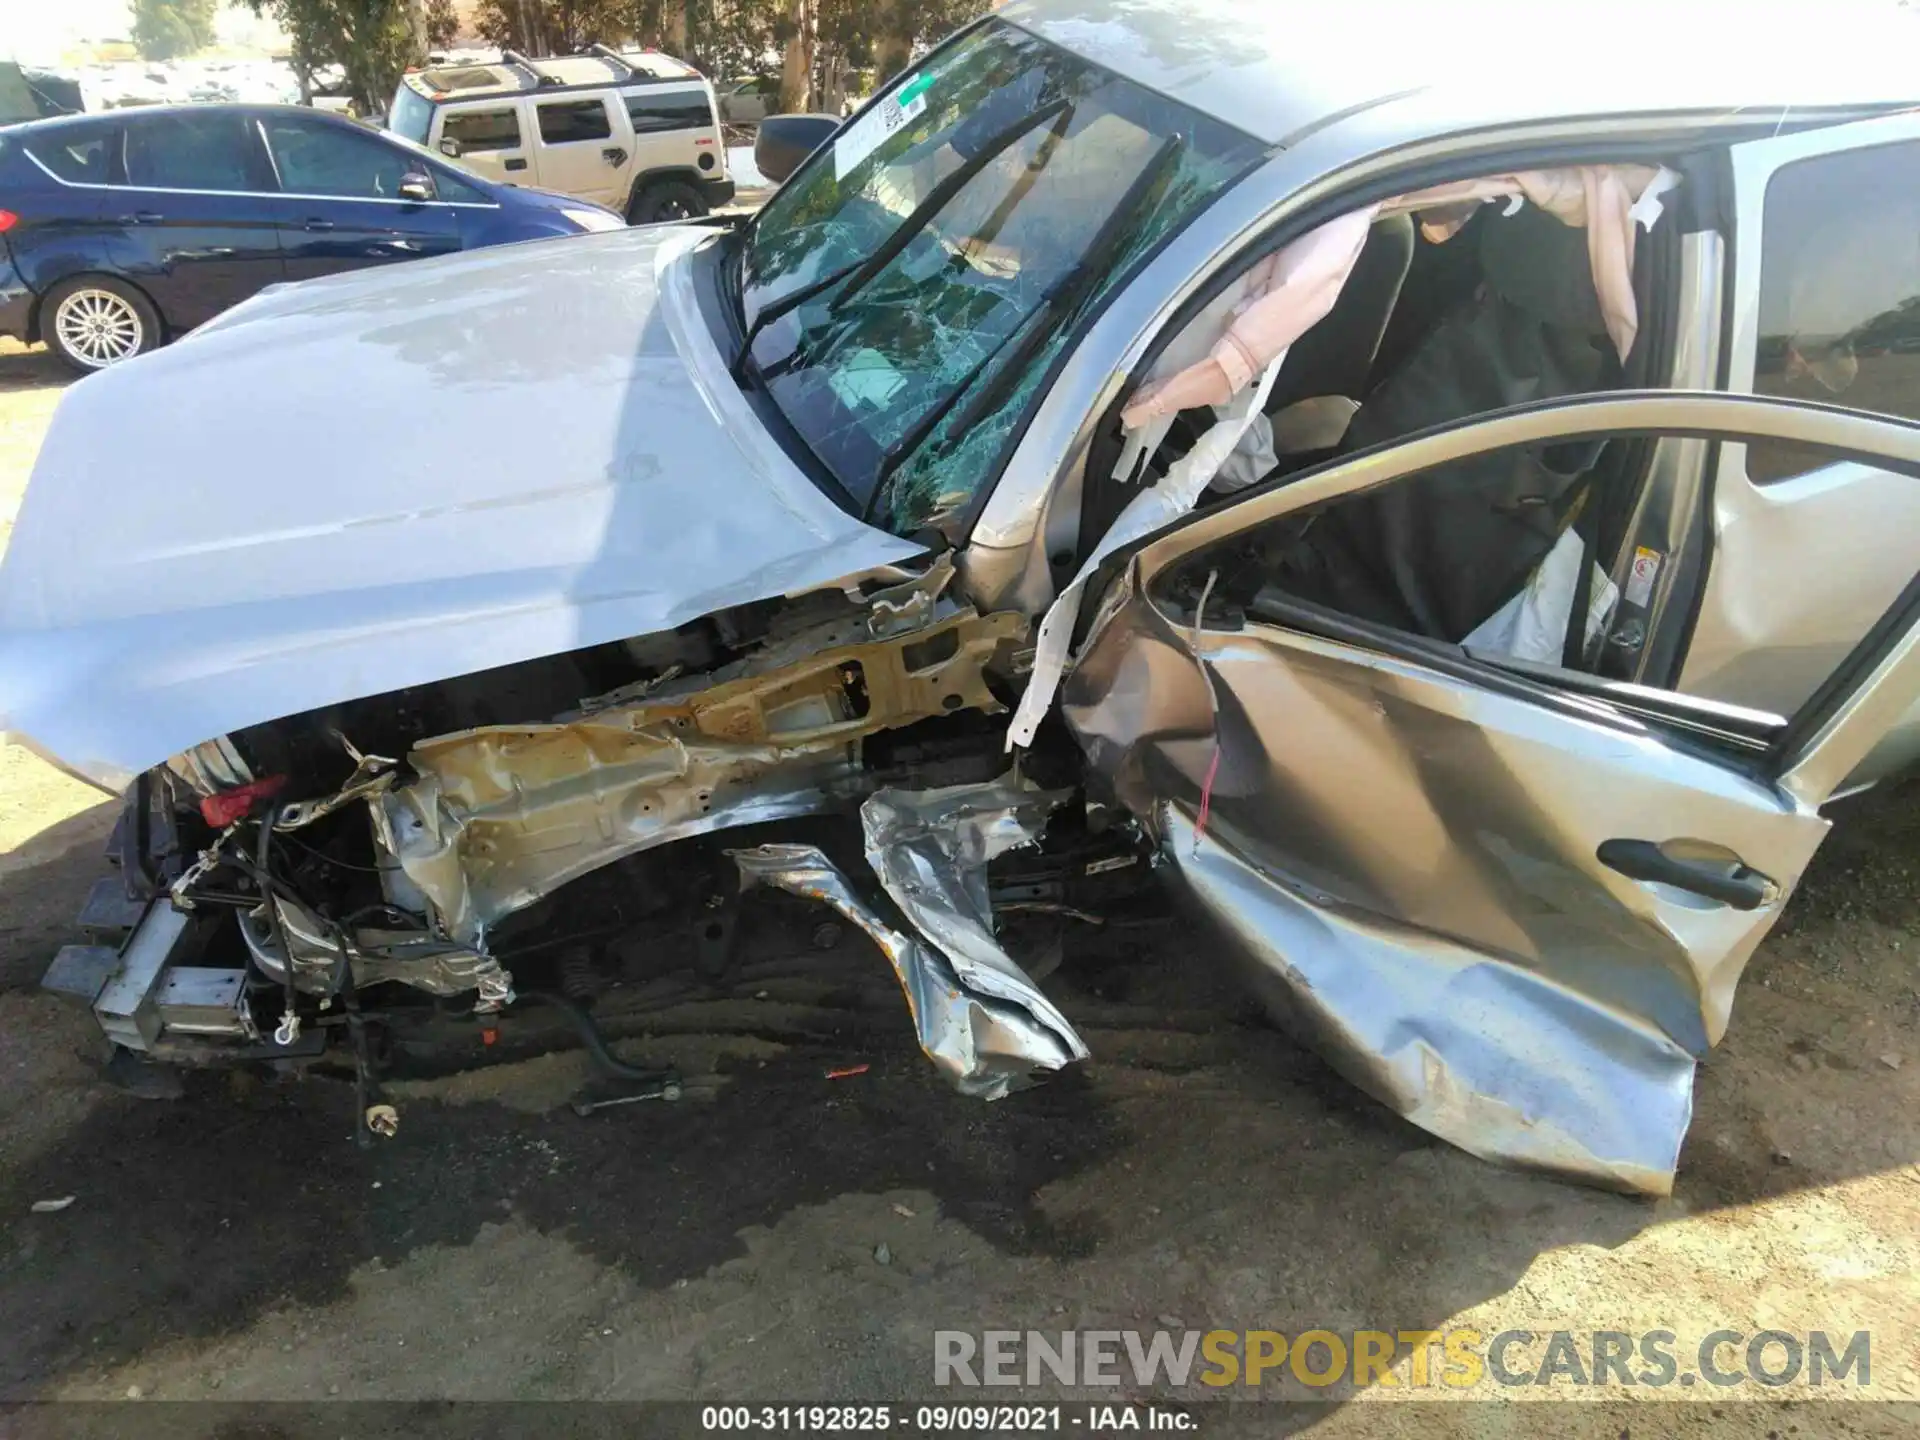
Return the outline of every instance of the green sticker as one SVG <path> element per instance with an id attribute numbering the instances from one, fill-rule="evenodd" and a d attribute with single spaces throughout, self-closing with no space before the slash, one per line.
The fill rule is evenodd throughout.
<path id="1" fill-rule="evenodd" d="M 933 77 L 921 74 L 907 81 L 898 93 L 897 102 L 903 108 L 909 105 L 933 85 Z"/>

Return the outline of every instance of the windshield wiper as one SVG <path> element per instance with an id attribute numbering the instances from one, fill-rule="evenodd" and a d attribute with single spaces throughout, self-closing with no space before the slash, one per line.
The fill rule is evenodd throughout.
<path id="1" fill-rule="evenodd" d="M 1063 115 L 1071 117 L 1073 103 L 1063 98 L 1017 121 L 991 138 L 934 188 L 870 256 L 836 270 L 769 303 L 758 312 L 747 330 L 731 371 L 737 384 L 743 378 L 755 339 L 770 324 L 844 280 L 848 286 L 830 305 L 835 313 L 905 249 L 933 217 L 1006 148 L 1045 121 Z"/>
<path id="2" fill-rule="evenodd" d="M 883 453 L 860 518 L 865 522 L 891 474 L 925 441 L 994 358 L 1019 334 L 1026 332 L 1010 358 L 968 404 L 949 432 L 964 435 L 998 406 L 1054 327 L 1047 322 L 1082 305 L 1091 282 L 1106 273 L 1125 238 L 1135 210 L 1163 175 L 1183 143 L 1177 135 L 1164 140 L 1108 216 L 1080 260 L 1055 282 L 1032 312 L 970 370 L 966 377 Z"/>
<path id="3" fill-rule="evenodd" d="M 733 379 L 739 384 L 742 380 L 756 339 L 768 326 L 855 272 L 864 262 L 856 261 L 837 269 L 820 279 L 797 288 L 762 307 L 747 328 L 731 369 Z"/>

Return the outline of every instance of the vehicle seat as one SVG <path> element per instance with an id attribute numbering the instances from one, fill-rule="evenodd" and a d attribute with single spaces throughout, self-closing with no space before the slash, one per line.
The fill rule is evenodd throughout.
<path id="1" fill-rule="evenodd" d="M 1411 633 L 1456 643 L 1515 593 L 1569 523 L 1602 447 L 1598 442 L 1495 453 L 1463 460 L 1333 504 L 1315 516 L 1305 541 L 1274 578 L 1289 593 Z M 1347 454 L 1428 428 L 1517 404 L 1614 387 L 1621 377 L 1593 287 L 1585 233 L 1529 205 L 1511 217 L 1488 216 L 1477 245 L 1485 283 L 1462 302 L 1365 398 L 1340 447 Z"/>
<path id="2" fill-rule="evenodd" d="M 1376 219 L 1353 269 L 1330 312 L 1296 341 L 1284 362 L 1266 406 L 1267 415 L 1276 417 L 1299 402 L 1325 396 L 1342 396 L 1357 402 L 1365 396 L 1368 377 L 1407 277 L 1415 249 L 1415 228 L 1411 217 L 1403 214 Z"/>

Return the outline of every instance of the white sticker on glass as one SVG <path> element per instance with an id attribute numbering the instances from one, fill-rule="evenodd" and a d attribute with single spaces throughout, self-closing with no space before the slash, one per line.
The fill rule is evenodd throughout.
<path id="1" fill-rule="evenodd" d="M 908 80 L 892 95 L 879 102 L 858 120 L 846 127 L 834 140 L 835 180 L 842 180 L 891 136 L 926 110 L 927 77 L 916 75 Z"/>

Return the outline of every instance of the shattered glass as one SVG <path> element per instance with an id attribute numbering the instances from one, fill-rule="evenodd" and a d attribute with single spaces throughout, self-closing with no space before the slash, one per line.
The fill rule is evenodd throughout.
<path id="1" fill-rule="evenodd" d="M 955 518 L 982 485 L 1069 333 L 1139 258 L 1216 194 L 1258 151 L 1255 141 L 1011 27 L 989 23 L 939 54 L 879 102 L 878 112 L 898 125 L 866 154 L 859 121 L 767 205 L 742 253 L 742 305 L 748 320 L 808 286 L 836 279 L 767 326 L 753 347 L 754 364 L 772 396 L 852 499 L 902 535 Z"/>

